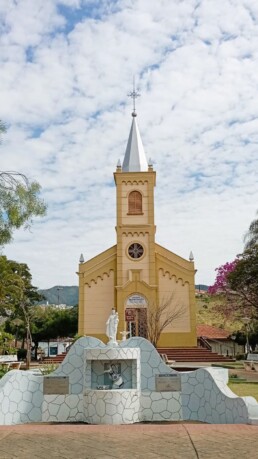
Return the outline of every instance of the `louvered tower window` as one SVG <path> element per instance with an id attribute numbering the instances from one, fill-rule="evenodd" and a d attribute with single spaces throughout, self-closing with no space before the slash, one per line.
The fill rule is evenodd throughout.
<path id="1" fill-rule="evenodd" d="M 138 215 L 143 213 L 142 210 L 142 194 L 138 191 L 133 191 L 129 194 L 128 203 L 128 214 L 135 215 L 139 214 Z"/>

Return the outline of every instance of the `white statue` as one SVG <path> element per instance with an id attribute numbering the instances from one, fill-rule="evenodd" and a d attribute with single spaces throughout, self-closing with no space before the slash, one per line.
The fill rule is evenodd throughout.
<path id="1" fill-rule="evenodd" d="M 113 307 L 112 312 L 108 319 L 106 323 L 106 334 L 109 339 L 109 343 L 107 344 L 112 344 L 116 345 L 118 344 L 116 340 L 117 331 L 119 320 L 118 314 Z"/>

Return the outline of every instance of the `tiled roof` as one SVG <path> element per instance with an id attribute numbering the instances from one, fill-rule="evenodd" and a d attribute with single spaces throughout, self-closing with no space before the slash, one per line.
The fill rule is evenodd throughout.
<path id="1" fill-rule="evenodd" d="M 232 334 L 228 331 L 224 330 L 220 328 L 214 327 L 209 325 L 201 324 L 202 325 L 197 325 L 197 337 L 201 337 L 213 339 L 225 339 L 227 338 Z"/>

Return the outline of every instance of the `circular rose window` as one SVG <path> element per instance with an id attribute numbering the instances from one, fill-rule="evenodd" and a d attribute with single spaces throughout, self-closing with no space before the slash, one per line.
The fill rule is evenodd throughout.
<path id="1" fill-rule="evenodd" d="M 129 256 L 134 259 L 138 259 L 141 258 L 144 252 L 144 250 L 141 244 L 137 243 L 134 243 L 129 246 L 128 251 Z"/>

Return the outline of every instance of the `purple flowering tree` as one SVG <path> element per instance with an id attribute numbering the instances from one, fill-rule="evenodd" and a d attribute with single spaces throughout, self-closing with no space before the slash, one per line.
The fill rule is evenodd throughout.
<path id="1" fill-rule="evenodd" d="M 238 259 L 233 260 L 235 261 L 224 263 L 226 264 L 222 265 L 215 269 L 217 273 L 216 277 L 215 282 L 212 286 L 209 287 L 208 292 L 209 294 L 213 295 L 218 294 L 225 293 L 231 290 L 228 276 L 234 271 L 238 262 Z"/>
<path id="2" fill-rule="evenodd" d="M 218 312 L 223 312 L 227 317 L 238 318 L 246 316 L 254 319 L 258 317 L 258 246 L 246 250 L 233 261 L 225 263 L 216 269 L 217 273 L 215 283 L 209 288 L 208 293 L 213 296 L 217 296 L 224 300 L 217 308 Z"/>

